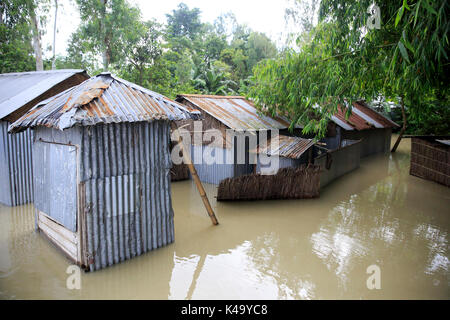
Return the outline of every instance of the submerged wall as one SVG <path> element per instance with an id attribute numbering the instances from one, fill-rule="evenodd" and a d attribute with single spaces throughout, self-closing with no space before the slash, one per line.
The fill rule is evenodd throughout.
<path id="1" fill-rule="evenodd" d="M 361 140 L 361 157 L 363 158 L 372 155 L 382 153 L 386 154 L 390 151 L 392 128 L 381 128 L 379 129 L 371 129 L 359 131 L 350 131 L 342 130 L 342 135 L 343 139 L 356 140 Z"/>
<path id="2" fill-rule="evenodd" d="M 171 162 L 169 150 L 170 127 L 168 122 L 158 121 L 150 123 L 116 124 L 87 127 L 74 127 L 63 132 L 44 128 L 37 129 L 36 144 L 39 153 L 44 154 L 49 147 L 44 144 L 55 144 L 67 147 L 64 152 L 50 152 L 52 159 L 50 163 L 56 161 L 68 164 L 61 166 L 53 175 L 58 176 L 59 170 L 66 177 L 65 182 L 57 177 L 50 178 L 52 183 L 44 185 L 42 189 L 36 192 L 37 198 L 44 198 L 50 193 L 67 188 L 71 190 L 60 194 L 64 203 L 71 202 L 74 192 L 71 188 L 74 173 L 77 181 L 76 190 L 75 214 L 71 205 L 65 211 L 52 209 L 63 205 L 55 199 L 49 207 L 37 200 L 36 205 L 37 210 L 64 226 L 69 231 L 74 232 L 77 245 L 75 257 L 78 263 L 92 270 L 97 270 L 115 264 L 174 242 L 174 226 L 170 184 L 170 172 Z M 37 177 L 45 175 L 50 171 L 47 164 L 38 165 L 40 173 Z M 72 229 L 73 215 L 76 215 L 76 229 Z M 76 171 L 71 165 L 76 160 Z"/>
<path id="3" fill-rule="evenodd" d="M 33 175 L 32 158 L 33 160 L 32 148 L 33 132 L 29 129 L 23 132 L 16 134 L 8 134 L 8 130 L 9 122 L 5 121 L 0 121 L 0 179 L 1 183 L 0 190 L 0 203 L 10 206 L 16 206 L 28 203 L 33 202 Z"/>
<path id="4" fill-rule="evenodd" d="M 361 142 L 359 141 L 353 141 L 352 145 L 346 143 L 346 146 L 339 149 L 333 150 L 323 154 L 314 159 L 314 164 L 320 166 L 322 171 L 320 180 L 320 184 L 321 188 L 324 187 L 339 177 L 356 169 L 360 166 Z"/>
<path id="5" fill-rule="evenodd" d="M 306 152 L 298 159 L 294 159 L 283 157 L 278 157 L 278 165 L 279 169 L 288 168 L 295 168 L 299 167 L 304 164 L 308 164 L 308 152 Z M 270 169 L 270 165 L 262 164 L 261 161 L 259 154 L 257 157 L 257 162 L 255 170 L 255 173 L 261 173 L 262 168 Z"/>
<path id="6" fill-rule="evenodd" d="M 233 158 L 233 150 L 231 149 L 216 147 L 211 147 L 211 154 L 218 159 L 221 159 L 221 163 L 206 164 L 202 156 L 207 146 L 192 145 L 191 150 L 191 158 L 194 163 L 198 176 L 201 181 L 205 183 L 214 184 L 218 185 L 223 179 L 229 178 L 234 176 L 234 164 L 227 164 L 227 157 Z"/>
<path id="7" fill-rule="evenodd" d="M 237 162 L 236 152 L 231 148 L 212 147 L 202 146 L 192 145 L 191 150 L 191 158 L 194 164 L 201 182 L 218 185 L 224 179 L 236 177 L 252 173 L 255 165 L 249 164 L 249 152 L 244 153 L 246 157 L 245 162 L 248 164 L 236 164 Z M 220 161 L 215 161 L 214 163 L 208 164 L 203 156 L 206 151 L 216 159 L 220 159 Z"/>

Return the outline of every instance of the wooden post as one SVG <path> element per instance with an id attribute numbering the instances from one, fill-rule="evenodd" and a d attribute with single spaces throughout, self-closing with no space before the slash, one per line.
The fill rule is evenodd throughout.
<path id="1" fill-rule="evenodd" d="M 401 108 L 403 120 L 403 125 L 398 138 L 394 146 L 391 151 L 391 153 L 395 153 L 399 145 L 406 130 L 407 126 L 407 120 L 404 105 L 404 101 L 402 96 L 401 98 Z"/>
<path id="2" fill-rule="evenodd" d="M 178 137 L 177 139 L 181 149 L 183 156 L 184 162 L 188 167 L 201 197 L 205 207 L 212 221 L 213 225 L 218 225 L 219 223 L 214 213 L 202 184 L 199 178 L 196 170 L 189 155 L 185 150 L 181 135 L 180 135 L 178 126 L 177 125 L 176 133 Z"/>

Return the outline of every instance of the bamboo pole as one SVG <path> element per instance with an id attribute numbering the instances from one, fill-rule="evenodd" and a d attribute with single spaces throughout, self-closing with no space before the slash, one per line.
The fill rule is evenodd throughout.
<path id="1" fill-rule="evenodd" d="M 403 97 L 401 97 L 401 108 L 403 121 L 403 125 L 398 138 L 394 146 L 391 151 L 391 153 L 395 153 L 400 143 L 405 132 L 407 128 L 407 120 L 405 110 Z"/>
<path id="2" fill-rule="evenodd" d="M 199 178 L 196 170 L 189 155 L 185 150 L 181 135 L 180 135 L 178 126 L 177 125 L 176 133 L 178 142 L 180 146 L 183 155 L 184 163 L 187 165 L 195 183 L 201 197 L 208 214 L 210 217 L 213 225 L 218 225 L 219 223 L 217 219 L 211 206 L 208 198 L 201 182 Z"/>

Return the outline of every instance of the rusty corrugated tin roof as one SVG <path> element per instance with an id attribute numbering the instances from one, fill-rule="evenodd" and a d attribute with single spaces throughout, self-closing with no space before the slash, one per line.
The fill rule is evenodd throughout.
<path id="1" fill-rule="evenodd" d="M 190 112 L 182 105 L 159 94 L 114 76 L 109 73 L 103 73 L 95 77 L 89 79 L 82 83 L 38 104 L 22 117 L 10 126 L 9 132 L 19 131 L 28 127 L 45 126 L 62 130 L 77 124 L 85 126 L 100 123 L 111 123 L 134 122 L 158 120 L 183 120 L 200 117 L 200 112 Z"/>
<path id="2" fill-rule="evenodd" d="M 298 137 L 294 137 L 282 135 L 277 136 L 268 141 L 266 146 L 258 146 L 256 153 L 263 153 L 269 155 L 279 155 L 277 156 L 293 159 L 299 159 L 308 149 L 314 145 L 314 139 L 306 139 Z M 272 139 L 278 139 L 279 145 L 276 150 L 271 150 L 271 143 Z"/>
<path id="3" fill-rule="evenodd" d="M 72 69 L 65 69 L 61 70 L 41 71 L 0 74 L 0 120 L 43 94 L 60 83 L 76 74 L 86 74 L 86 78 L 88 77 L 84 70 Z"/>
<path id="4" fill-rule="evenodd" d="M 332 117 L 332 121 L 338 125 L 346 130 L 363 130 L 375 128 L 389 128 L 398 127 L 398 125 L 384 116 L 367 106 L 364 102 L 353 102 L 352 113 L 347 120 L 346 115 L 347 109 L 340 106 L 338 108 L 338 112 Z"/>
<path id="5" fill-rule="evenodd" d="M 177 96 L 177 101 L 181 102 L 184 99 L 190 102 L 200 109 L 207 113 L 231 129 L 238 130 L 254 130 L 287 129 L 289 126 L 289 121 L 279 117 L 275 118 L 261 114 L 255 107 L 252 102 L 241 96 L 224 96 L 202 95 L 182 94 Z"/>

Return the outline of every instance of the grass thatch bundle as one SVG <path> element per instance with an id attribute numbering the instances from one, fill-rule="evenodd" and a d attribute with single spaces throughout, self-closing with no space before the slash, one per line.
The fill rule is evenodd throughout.
<path id="1" fill-rule="evenodd" d="M 190 177 L 189 169 L 187 165 L 185 164 L 181 164 L 179 165 L 173 165 L 170 171 L 171 175 L 171 181 L 179 181 L 188 180 Z"/>
<path id="2" fill-rule="evenodd" d="M 320 166 L 312 165 L 304 165 L 297 168 L 281 168 L 276 175 L 266 175 L 254 174 L 222 180 L 219 186 L 217 199 L 218 201 L 235 200 L 259 200 L 282 199 L 298 199 L 319 197 L 320 185 Z"/>

